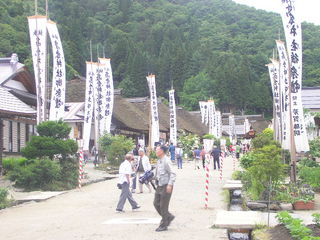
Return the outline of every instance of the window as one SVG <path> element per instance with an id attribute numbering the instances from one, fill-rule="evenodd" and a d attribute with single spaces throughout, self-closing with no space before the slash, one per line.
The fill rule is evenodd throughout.
<path id="1" fill-rule="evenodd" d="M 29 130 L 30 126 L 31 125 L 27 124 L 25 126 L 25 141 L 28 142 L 30 137 Z"/>
<path id="2" fill-rule="evenodd" d="M 17 152 L 20 152 L 21 146 L 21 129 L 19 121 L 17 124 Z"/>
<path id="3" fill-rule="evenodd" d="M 11 121 L 9 121 L 9 152 L 13 152 L 13 122 Z"/>

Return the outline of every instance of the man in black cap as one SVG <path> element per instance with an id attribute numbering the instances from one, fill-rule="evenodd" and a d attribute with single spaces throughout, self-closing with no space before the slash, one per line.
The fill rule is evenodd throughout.
<path id="1" fill-rule="evenodd" d="M 154 206 L 159 214 L 162 218 L 159 227 L 155 230 L 158 232 L 167 230 L 167 228 L 175 217 L 169 212 L 169 205 L 174 183 L 177 175 L 173 171 L 172 164 L 171 160 L 167 157 L 166 153 L 168 149 L 166 146 L 162 145 L 156 148 L 156 154 L 158 158 L 155 177 L 156 177 L 157 188 L 155 194 L 154 202 Z"/>

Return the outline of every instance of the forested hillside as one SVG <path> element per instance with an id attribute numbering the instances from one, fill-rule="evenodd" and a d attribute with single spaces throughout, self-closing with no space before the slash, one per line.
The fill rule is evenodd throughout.
<path id="1" fill-rule="evenodd" d="M 213 97 L 223 109 L 234 107 L 250 112 L 270 112 L 272 107 L 269 78 L 265 65 L 269 62 L 275 43 L 279 36 L 284 39 L 281 20 L 279 15 L 258 10 L 234 3 L 230 0 L 63 0 L 49 0 L 50 18 L 58 23 L 68 66 L 68 79 L 76 74 L 85 75 L 85 61 L 90 60 L 89 43 L 91 38 L 93 45 L 93 61 L 97 56 L 97 46 L 101 57 L 103 46 L 107 57 L 112 57 L 112 64 L 116 85 L 123 88 L 126 96 L 148 96 L 148 91 L 145 77 L 147 73 L 156 73 L 158 95 L 166 96 L 172 83 L 177 92 L 179 103 L 190 109 L 198 109 L 198 101 Z M 31 66 L 30 50 L 26 16 L 34 14 L 33 0 L 0 0 L 0 56 L 8 56 L 13 52 L 18 53 L 21 61 Z M 303 23 L 304 73 L 304 86 L 320 85 L 320 26 Z M 41 0 L 38 6 L 43 8 L 46 4 Z M 40 13 L 45 12 L 40 8 Z"/>

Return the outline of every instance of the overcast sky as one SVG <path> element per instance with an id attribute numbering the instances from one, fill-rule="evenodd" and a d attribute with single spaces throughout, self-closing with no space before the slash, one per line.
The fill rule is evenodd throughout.
<path id="1" fill-rule="evenodd" d="M 315 24 L 320 25 L 320 13 L 319 15 L 320 7 L 320 1 L 318 0 L 296 0 L 296 10 L 302 20 L 303 21 L 310 22 Z M 264 9 L 265 10 L 279 13 L 280 4 L 281 0 L 233 0 L 233 1 L 260 9 Z"/>

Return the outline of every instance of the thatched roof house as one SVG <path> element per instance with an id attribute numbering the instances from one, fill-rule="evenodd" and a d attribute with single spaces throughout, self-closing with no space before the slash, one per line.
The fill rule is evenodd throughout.
<path id="1" fill-rule="evenodd" d="M 150 103 L 148 97 L 132 98 L 124 98 L 121 94 L 121 90 L 117 89 L 115 93 L 114 105 L 111 129 L 115 132 L 136 137 L 143 135 L 148 139 L 149 127 L 149 117 Z M 205 135 L 208 131 L 208 127 L 201 123 L 198 118 L 192 115 L 187 111 L 177 106 L 177 120 L 178 130 L 182 129 L 187 132 L 200 135 Z M 85 79 L 75 79 L 67 82 L 66 93 L 66 102 L 70 104 L 82 103 L 81 111 L 83 112 L 85 97 Z M 160 123 L 160 131 L 162 135 L 168 137 L 170 129 L 169 118 L 169 107 L 158 99 L 158 107 Z M 71 121 L 69 120 L 77 117 L 68 115 L 65 115 L 67 123 Z M 82 113 L 73 113 L 79 116 Z M 83 113 L 82 118 L 83 120 Z"/>

